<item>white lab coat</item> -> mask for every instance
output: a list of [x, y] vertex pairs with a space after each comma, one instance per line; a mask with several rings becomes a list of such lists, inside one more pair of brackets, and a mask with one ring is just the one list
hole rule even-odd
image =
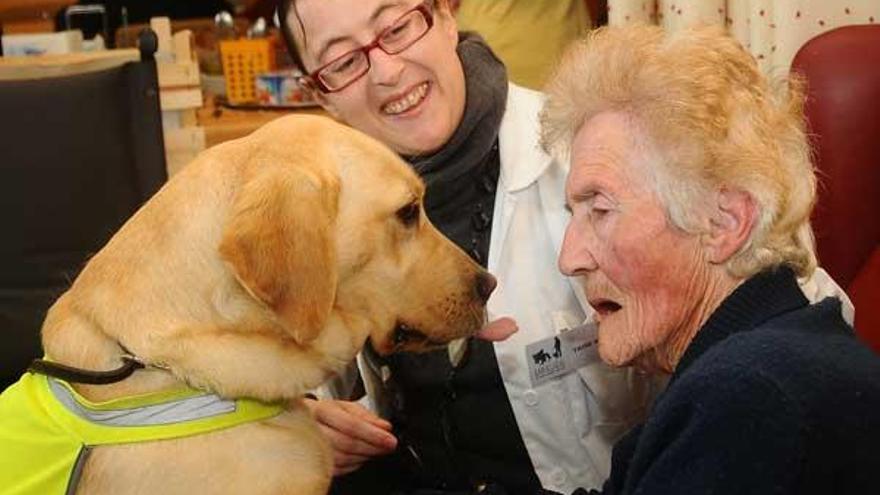
[[[643, 419], [652, 400], [662, 383], [639, 374], [633, 369], [614, 369], [598, 361], [564, 377], [533, 387], [530, 382], [525, 346], [583, 322], [591, 311], [576, 280], [566, 278], [558, 272], [557, 259], [565, 227], [569, 216], [564, 207], [564, 187], [568, 166], [552, 159], [540, 149], [538, 115], [544, 100], [540, 93], [511, 84], [499, 136], [501, 170], [496, 196], [487, 267], [500, 281], [488, 304], [489, 319], [511, 315], [517, 322], [520, 330], [505, 341], [494, 344], [498, 363], [519, 429], [537, 474], [544, 488], [566, 494], [578, 487], [598, 488], [609, 474], [611, 450], [616, 440], [632, 426]], [[359, 357], [359, 366], [371, 404], [379, 411], [382, 400], [381, 378]], [[812, 280], [806, 293], [811, 300], [843, 293], [822, 271]], [[844, 296], [845, 313], [852, 322], [852, 306]]]
[[525, 346], [582, 323], [590, 313], [578, 281], [561, 276], [556, 265], [568, 214], [565, 209], [564, 186], [569, 164], [554, 161], [540, 149], [538, 115], [544, 100], [539, 93], [511, 85], [499, 137], [501, 169], [489, 250], [488, 269], [499, 279], [499, 285], [488, 304], [489, 317], [513, 316], [521, 330], [505, 341], [494, 344], [497, 360], [521, 435], [542, 485], [547, 489], [567, 494], [579, 487], [599, 487], [609, 473], [611, 448], [618, 437], [643, 418], [653, 394], [648, 380], [631, 369], [612, 369], [599, 361], [569, 375], [535, 387], [530, 382]]

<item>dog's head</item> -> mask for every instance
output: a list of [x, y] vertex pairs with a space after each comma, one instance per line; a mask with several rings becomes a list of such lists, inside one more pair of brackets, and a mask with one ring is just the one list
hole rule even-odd
[[495, 280], [434, 228], [423, 211], [424, 185], [416, 174], [397, 155], [369, 137], [327, 119], [310, 117], [288, 117], [273, 122], [239, 144], [241, 156], [246, 156], [245, 177], [235, 195], [222, 235], [220, 252], [247, 291], [270, 308], [284, 328], [302, 345], [316, 339], [333, 312], [369, 320], [370, 338], [375, 349], [382, 354], [398, 350], [423, 350], [476, 332], [485, 322], [485, 303], [495, 284]]

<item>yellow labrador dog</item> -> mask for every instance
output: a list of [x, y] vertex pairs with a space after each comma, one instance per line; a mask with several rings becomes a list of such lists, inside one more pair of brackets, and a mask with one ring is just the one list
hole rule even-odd
[[92, 494], [151, 493], [317, 494], [326, 492], [331, 472], [332, 456], [299, 398], [348, 365], [368, 338], [379, 353], [430, 348], [477, 331], [485, 321], [484, 305], [496, 281], [430, 225], [422, 210], [423, 184], [414, 172], [390, 150], [360, 133], [321, 117], [291, 116], [271, 122], [248, 137], [210, 148], [165, 185], [91, 260], [70, 288], [49, 311], [42, 330], [45, 353], [52, 361], [87, 370], [113, 370], [129, 353], [147, 366], [116, 384], [73, 386], [78, 394], [95, 403], [188, 385], [213, 392], [224, 398], [245, 397], [286, 403], [285, 412], [264, 420], [179, 439], [96, 447], [85, 462], [77, 492]]

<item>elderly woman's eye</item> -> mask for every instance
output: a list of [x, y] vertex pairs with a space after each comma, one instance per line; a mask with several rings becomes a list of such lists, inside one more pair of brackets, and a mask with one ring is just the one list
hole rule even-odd
[[597, 207], [593, 206], [590, 210], [590, 215], [595, 218], [601, 218], [608, 214], [611, 210], [607, 208]]
[[601, 194], [597, 194], [587, 201], [589, 216], [594, 219], [600, 219], [613, 211], [614, 207], [611, 201]]
[[420, 204], [413, 202], [397, 210], [396, 215], [403, 224], [407, 226], [411, 226], [416, 224], [419, 218], [420, 210]]

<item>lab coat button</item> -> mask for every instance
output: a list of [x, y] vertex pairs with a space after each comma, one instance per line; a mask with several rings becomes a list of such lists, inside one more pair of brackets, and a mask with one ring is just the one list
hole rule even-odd
[[555, 469], [551, 475], [553, 483], [557, 485], [561, 485], [565, 483], [567, 479], [567, 475], [565, 471], [561, 469]]
[[524, 391], [523, 398], [525, 403], [529, 406], [534, 406], [538, 404], [538, 395], [536, 391], [532, 389]]

